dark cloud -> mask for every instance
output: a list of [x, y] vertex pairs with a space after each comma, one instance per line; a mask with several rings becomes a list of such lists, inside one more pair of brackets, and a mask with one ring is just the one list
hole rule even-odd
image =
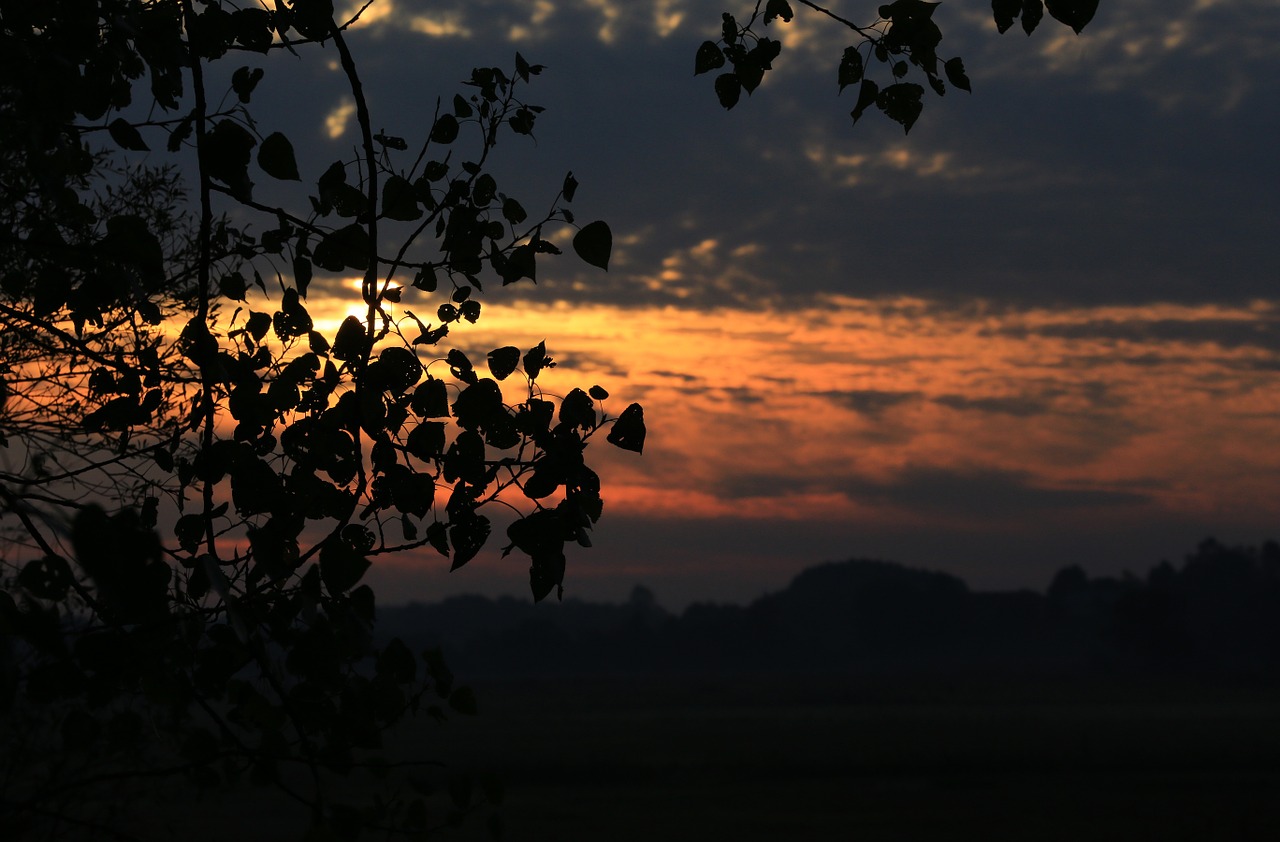
[[680, 372], [675, 372], [664, 370], [655, 370], [650, 372], [651, 375], [660, 377], [680, 380], [686, 383], [693, 383], [701, 381], [703, 378], [691, 374]]
[[1139, 320], [1113, 320], [1107, 319], [1061, 324], [1047, 324], [1034, 327], [1010, 326], [985, 331], [983, 335], [1002, 335], [1024, 338], [1031, 335], [1078, 340], [1087, 339], [1120, 341], [1138, 344], [1169, 343], [1212, 344], [1224, 349], [1253, 347], [1280, 352], [1280, 321], [1266, 312], [1248, 320], [1223, 318]]
[[[729, 113], [718, 108], [708, 78], [690, 75], [693, 52], [724, 9], [701, 3], [687, 8], [682, 24], [662, 38], [655, 30], [655, 4], [562, 4], [538, 27], [531, 3], [457, 4], [469, 38], [431, 38], [402, 24], [358, 30], [352, 38], [379, 128], [416, 140], [425, 135], [438, 96], [448, 102], [473, 65], [509, 65], [516, 50], [548, 67], [526, 91], [527, 100], [548, 108], [538, 119], [536, 139], [505, 137], [491, 162], [500, 187], [532, 209], [549, 202], [570, 168], [582, 184], [573, 208], [582, 220], [605, 218], [614, 226], [619, 259], [607, 274], [589, 270], [569, 255], [539, 265], [539, 286], [514, 290], [517, 296], [689, 307], [752, 307], [780, 301], [810, 303], [819, 292], [875, 297], [908, 295], [957, 302], [978, 299], [1018, 304], [1240, 301], [1274, 296], [1280, 253], [1273, 246], [1280, 164], [1273, 147], [1280, 130], [1280, 17], [1257, 15], [1252, 3], [1197, 5], [1144, 0], [1106, 5], [1084, 34], [1048, 50], [1060, 27], [1048, 21], [1032, 38], [1002, 37], [946, 8], [947, 47], [965, 56], [975, 93], [931, 99], [909, 138], [876, 114], [850, 126], [848, 96], [836, 100], [831, 68], [838, 59], [838, 27], [819, 51], [787, 48], [760, 89]], [[345, 96], [341, 77], [315, 61], [271, 68], [255, 97], [263, 102], [264, 130], [289, 129], [298, 150], [306, 184], [335, 159], [350, 157], [354, 136], [328, 139], [323, 119]], [[709, 239], [720, 244], [706, 263], [684, 262], [664, 280], [664, 260], [680, 257]], [[441, 4], [401, 0], [406, 14], [441, 13]], [[514, 25], [529, 29], [527, 40], [506, 40]], [[614, 31], [611, 44], [597, 37], [606, 26]], [[468, 154], [460, 140], [454, 158]]]
[[872, 390], [827, 391], [810, 393], [815, 396], [822, 397], [839, 406], [845, 407], [870, 418], [877, 418], [888, 409], [920, 399], [921, 393], [917, 391]]
[[1078, 488], [1047, 488], [1036, 485], [1030, 475], [1024, 472], [987, 469], [957, 470], [933, 467], [909, 467], [899, 472], [892, 481], [848, 480], [843, 485], [845, 493], [853, 500], [904, 509], [919, 513], [973, 518], [977, 521], [997, 521], [1002, 518], [1032, 515], [1056, 510], [1125, 507], [1143, 504], [1150, 499], [1140, 492]]
[[784, 498], [790, 494], [798, 494], [811, 490], [815, 484], [812, 479], [796, 475], [778, 474], [743, 473], [729, 475], [716, 482], [715, 492], [722, 499], [736, 500], [755, 497]]
[[722, 387], [711, 393], [713, 398], [726, 400], [732, 403], [747, 405], [757, 405], [765, 403], [765, 397], [756, 390], [745, 387]]
[[947, 394], [932, 398], [935, 403], [958, 410], [1009, 415], [1022, 418], [1046, 414], [1053, 410], [1051, 403], [1043, 398], [1024, 396], [992, 397], [971, 398], [956, 394]]

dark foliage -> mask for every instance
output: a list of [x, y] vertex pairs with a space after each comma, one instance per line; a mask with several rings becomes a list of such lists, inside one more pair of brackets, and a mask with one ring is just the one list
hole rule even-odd
[[[531, 134], [542, 110], [525, 93], [543, 68], [516, 54], [513, 69], [475, 68], [419, 144], [374, 129], [346, 28], [327, 0], [240, 4], [211, 0], [2, 0], [0, 9], [0, 441], [0, 507], [7, 529], [0, 608], [4, 661], [0, 758], [0, 824], [13, 839], [130, 833], [160, 777], [204, 787], [268, 784], [305, 807], [321, 836], [416, 835], [496, 805], [449, 794], [426, 761], [391, 775], [379, 756], [385, 733], [405, 717], [476, 713], [475, 695], [455, 682], [439, 652], [415, 653], [398, 640], [372, 641], [376, 598], [362, 578], [380, 556], [424, 549], [461, 568], [493, 540], [492, 509], [515, 513], [504, 550], [529, 556], [530, 587], [538, 599], [563, 592], [567, 544], [590, 545], [587, 534], [602, 514], [601, 482], [586, 460], [595, 434], [638, 453], [646, 432], [638, 404], [611, 417], [602, 388], [574, 389], [562, 400], [540, 388], [538, 377], [556, 364], [545, 347], [496, 349], [478, 366], [447, 341], [481, 318], [483, 289], [536, 280], [538, 265], [563, 251], [542, 232], [571, 224], [576, 180], [569, 174], [541, 217], [503, 190], [487, 167], [498, 141]], [[303, 173], [288, 135], [297, 127], [251, 110], [255, 92], [272, 83], [276, 59], [338, 57], [361, 135], [355, 158]], [[317, 329], [308, 295], [320, 277], [360, 275], [362, 310], [329, 335]], [[607, 270], [613, 237], [605, 221], [582, 224], [571, 246], [585, 263]], [[342, 794], [360, 776], [373, 780], [377, 799], [358, 801]], [[289, 204], [282, 182], [303, 182], [309, 195]]]
[[[838, 62], [836, 76], [840, 93], [852, 85], [857, 90], [857, 101], [850, 115], [855, 124], [872, 105], [908, 133], [923, 112], [926, 86], [939, 96], [944, 96], [948, 85], [968, 93], [972, 88], [961, 57], [942, 59], [938, 52], [944, 34], [934, 18], [941, 3], [924, 0], [899, 0], [878, 6], [876, 19], [864, 27], [828, 8], [808, 0], [796, 0], [796, 5], [809, 14], [817, 14], [850, 30], [857, 39], [855, 44], [845, 48]], [[723, 13], [721, 38], [704, 42], [695, 50], [694, 75], [723, 70], [715, 76], [714, 89], [720, 105], [728, 110], [740, 103], [742, 91], [752, 95], [782, 52], [782, 43], [763, 34], [764, 28], [779, 22], [790, 23], [797, 14], [788, 0], [757, 2], [744, 23], [728, 12]], [[1079, 34], [1095, 15], [1099, 0], [992, 0], [992, 12], [1000, 34], [1008, 30], [1020, 15], [1025, 33], [1030, 35], [1042, 20], [1046, 5], [1050, 16]], [[913, 72], [926, 85], [906, 81]], [[881, 69], [876, 79], [870, 78], [873, 67]]]

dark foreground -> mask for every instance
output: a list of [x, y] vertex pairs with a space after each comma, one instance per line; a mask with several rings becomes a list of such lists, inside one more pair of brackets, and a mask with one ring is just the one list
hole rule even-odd
[[[389, 746], [391, 759], [443, 758], [452, 769], [500, 772], [507, 788], [500, 812], [508, 842], [536, 841], [771, 840], [1189, 840], [1280, 840], [1280, 690], [1176, 682], [950, 681], [941, 679], [803, 680], [735, 678], [614, 679], [478, 684], [481, 716], [451, 719], [441, 727], [422, 718]], [[207, 797], [197, 809], [173, 804], [172, 825], [184, 839], [297, 840], [307, 820], [277, 800], [246, 792]], [[485, 806], [463, 823], [431, 838], [466, 840], [489, 839]]]
[[[885, 681], [876, 687], [796, 685], [776, 680], [636, 683], [601, 680], [588, 685], [500, 685], [483, 688], [484, 716], [406, 741], [404, 749], [472, 757], [478, 765], [503, 770], [508, 784], [504, 816], [507, 840], [821, 839], [1198, 840], [1280, 840], [1280, 695], [1262, 691], [1161, 687], [972, 686]], [[484, 838], [479, 825], [456, 838]]]

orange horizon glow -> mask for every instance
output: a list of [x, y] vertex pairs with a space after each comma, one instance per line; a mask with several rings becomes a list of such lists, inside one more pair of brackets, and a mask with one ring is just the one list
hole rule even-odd
[[[604, 408], [614, 417], [633, 400], [644, 404], [650, 433], [643, 458], [596, 443], [588, 452], [602, 477], [608, 514], [659, 520], [742, 518], [964, 526], [967, 518], [903, 505], [878, 493], [909, 473], [1010, 475], [1039, 492], [1134, 495], [1170, 515], [1269, 519], [1280, 467], [1280, 376], [1276, 353], [1262, 344], [1139, 335], [1163, 324], [1238, 326], [1242, 340], [1274, 318], [1277, 310], [1266, 302], [1244, 307], [1163, 305], [1008, 311], [976, 306], [957, 311], [921, 299], [873, 300], [829, 296], [808, 308], [700, 311], [661, 307], [486, 302], [480, 323], [456, 327], [444, 347], [461, 347], [482, 368], [485, 351], [505, 344], [528, 348], [544, 340], [558, 367], [543, 373], [537, 384], [550, 395], [598, 383], [612, 393]], [[1124, 518], [1123, 510], [1089, 504], [1043, 517]], [[336, 302], [324, 308], [312, 300], [318, 329], [329, 333], [349, 311]], [[509, 399], [520, 401], [518, 377], [507, 380]], [[972, 528], [1001, 529], [997, 511], [990, 522]], [[1105, 335], [1118, 324], [1136, 335]]]

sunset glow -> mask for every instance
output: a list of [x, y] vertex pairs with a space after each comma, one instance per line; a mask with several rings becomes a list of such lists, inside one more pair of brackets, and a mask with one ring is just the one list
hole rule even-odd
[[[544, 339], [558, 366], [539, 377], [538, 386], [550, 395], [597, 383], [612, 393], [604, 408], [613, 416], [633, 400], [644, 404], [650, 433], [643, 458], [598, 444], [594, 450], [610, 516], [657, 524], [762, 523], [824, 523], [856, 549], [865, 529], [938, 530], [998, 536], [1083, 523], [1112, 525], [1168, 519], [1269, 528], [1280, 481], [1280, 362], [1271, 333], [1277, 314], [1269, 303], [1238, 307], [1165, 304], [1016, 310], [978, 304], [957, 309], [922, 299], [873, 300], [827, 295], [811, 308], [754, 310], [552, 304], [487, 304], [479, 324], [456, 327], [448, 340], [480, 364], [488, 350], [501, 345], [533, 346]], [[509, 402], [521, 400], [516, 376], [505, 383]], [[650, 534], [655, 547], [663, 545], [661, 527]], [[326, 319], [317, 303], [318, 326], [333, 329]], [[358, 302], [337, 312], [357, 314]], [[414, 567], [416, 559], [389, 562]]]

